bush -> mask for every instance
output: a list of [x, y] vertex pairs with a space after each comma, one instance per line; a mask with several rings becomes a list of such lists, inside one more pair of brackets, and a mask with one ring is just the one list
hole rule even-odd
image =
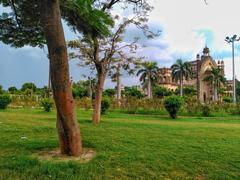
[[175, 119], [177, 116], [177, 114], [183, 103], [183, 102], [182, 98], [174, 95], [167, 97], [164, 102], [164, 105], [169, 114], [171, 118]]
[[6, 109], [9, 104], [11, 103], [11, 99], [10, 96], [5, 94], [6, 95], [0, 95], [0, 109]]
[[137, 87], [125, 87], [123, 93], [123, 95], [127, 97], [127, 98], [131, 97], [135, 97], [139, 99], [144, 97], [144, 94], [141, 93], [141, 91], [139, 91]]
[[211, 112], [210, 106], [206, 104], [204, 104], [204, 106], [203, 104], [201, 108], [202, 110], [202, 115], [208, 117], [210, 116]]
[[113, 98], [115, 96], [116, 92], [116, 90], [114, 89], [106, 89], [103, 93], [103, 95], [108, 97]]
[[45, 112], [50, 112], [53, 106], [53, 102], [49, 99], [45, 98], [47, 99], [43, 99], [41, 102], [41, 105], [43, 108]]
[[226, 97], [228, 96], [224, 97], [223, 98], [223, 102], [227, 103], [231, 103], [232, 102], [232, 98], [230, 97]]
[[110, 100], [107, 98], [103, 98], [101, 104], [101, 114], [105, 114], [106, 112], [110, 107]]
[[166, 96], [170, 96], [174, 93], [172, 91], [164, 87], [159, 86], [155, 86], [157, 87], [154, 87], [153, 92], [154, 97], [161, 98], [162, 98]]

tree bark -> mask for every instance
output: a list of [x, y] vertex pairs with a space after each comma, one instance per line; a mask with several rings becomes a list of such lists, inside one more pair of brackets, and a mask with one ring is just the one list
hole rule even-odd
[[151, 99], [151, 81], [150, 74], [147, 76], [149, 76], [148, 79], [148, 99]]
[[122, 105], [121, 104], [121, 93], [122, 89], [121, 85], [120, 72], [121, 74], [120, 69], [121, 69], [120, 64], [118, 64], [117, 71], [117, 78], [116, 76], [117, 84], [117, 96], [118, 106]]
[[183, 77], [181, 75], [180, 82], [180, 95], [182, 98], [183, 94]]
[[93, 114], [92, 121], [94, 124], [99, 124], [101, 120], [101, 104], [103, 92], [103, 90], [105, 79], [105, 73], [104, 68], [100, 65], [98, 65], [97, 68], [97, 72], [98, 80], [96, 88], [96, 93], [94, 105], [94, 110]]
[[51, 73], [50, 62], [50, 58], [49, 61], [49, 71], [48, 84], [48, 95], [47, 95], [49, 99], [51, 95], [51, 88], [52, 90], [51, 83]]
[[214, 101], [218, 101], [218, 96], [217, 87], [214, 87]]
[[69, 67], [68, 60], [66, 43], [63, 30], [59, 5], [59, 0], [43, 0], [40, 2], [41, 6], [41, 23], [42, 23], [48, 48], [50, 61], [50, 67], [52, 86], [53, 93], [57, 111], [57, 126], [59, 138], [59, 142], [61, 153], [65, 155], [77, 156], [81, 155], [83, 151], [82, 146], [79, 126], [78, 125], [74, 111], [74, 103], [72, 95], [71, 85], [69, 75]]

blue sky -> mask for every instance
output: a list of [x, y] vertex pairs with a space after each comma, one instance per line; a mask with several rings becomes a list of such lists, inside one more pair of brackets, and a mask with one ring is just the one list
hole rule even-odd
[[[177, 58], [181, 58], [185, 60], [194, 60], [197, 53], [201, 53], [206, 44], [209, 48], [214, 59], [219, 60], [223, 59], [226, 65], [225, 69], [227, 78], [231, 78], [231, 47], [223, 40], [227, 35], [240, 34], [240, 27], [238, 15], [240, 4], [239, 0], [220, 1], [218, 0], [208, 0], [209, 4], [206, 6], [202, 0], [150, 0], [150, 3], [155, 7], [149, 18], [150, 20], [149, 25], [154, 30], [158, 29], [162, 30], [162, 34], [157, 38], [149, 40], [143, 39], [140, 42], [148, 47], [139, 51], [139, 55], [144, 55], [148, 60], [157, 61], [160, 67], [169, 67]], [[11, 86], [21, 87], [24, 82], [33, 82], [41, 87], [47, 84], [48, 76], [48, 61], [44, 52], [38, 48], [26, 47], [19, 49], [15, 49], [0, 43], [0, 84], [7, 88]], [[74, 81], [80, 80], [83, 77], [80, 75], [89, 73], [87, 70], [77, 66], [77, 61], [70, 61], [70, 68]], [[124, 41], [129, 41], [134, 37], [138, 36], [143, 37], [141, 33], [131, 26], [128, 30]], [[236, 46], [236, 65], [237, 77], [240, 77], [240, 49], [240, 42]], [[134, 77], [123, 77], [123, 85], [129, 85], [138, 84], [138, 78]], [[70, 31], [68, 27], [64, 24], [65, 35], [67, 40], [76, 39], [76, 35]], [[108, 78], [104, 87], [113, 87], [114, 85]], [[226, 10], [231, 5], [232, 11], [226, 11]], [[0, 14], [3, 10], [0, 6]]]

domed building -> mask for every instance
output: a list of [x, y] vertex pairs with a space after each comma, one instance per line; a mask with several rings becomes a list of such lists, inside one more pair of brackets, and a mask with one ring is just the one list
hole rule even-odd
[[[204, 102], [213, 100], [213, 88], [208, 82], [204, 81], [204, 78], [208, 75], [209, 71], [210, 70], [214, 67], [219, 67], [221, 70], [222, 75], [225, 76], [224, 69], [224, 62], [219, 60], [217, 62], [211, 57], [209, 47], [204, 47], [201, 58], [199, 54], [197, 55], [195, 60], [191, 61], [190, 60], [191, 67], [192, 73], [193, 71], [194, 76], [193, 78], [183, 82], [184, 86], [191, 86], [196, 88], [197, 92], [198, 98], [200, 102]], [[172, 74], [172, 72], [170, 68], [160, 68], [159, 71], [159, 84], [167, 88], [172, 90], [176, 90], [179, 86], [179, 84], [173, 81]]]

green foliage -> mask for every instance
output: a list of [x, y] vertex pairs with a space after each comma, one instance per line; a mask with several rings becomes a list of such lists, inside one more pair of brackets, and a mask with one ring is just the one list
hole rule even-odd
[[[6, 11], [1, 15], [0, 16], [0, 41], [1, 41], [6, 44], [10, 44], [11, 46], [18, 47], [22, 47], [25, 45], [29, 45], [34, 47], [36, 46], [40, 46], [42, 47], [45, 42], [43, 30], [39, 22], [41, 1], [29, 0], [15, 1], [6, 0], [5, 2], [1, 1], [0, 2], [4, 7], [8, 7], [13, 11]], [[12, 3], [14, 2], [14, 6]]]
[[110, 34], [110, 30], [109, 30], [114, 24], [114, 22], [112, 18], [109, 14], [105, 12], [100, 9], [100, 10], [95, 6], [93, 6], [93, 4], [92, 0], [68, 0], [66, 1], [62, 1], [61, 6], [62, 14], [63, 18], [67, 21], [68, 25], [72, 26], [72, 28], [79, 31], [79, 32], [83, 32], [85, 35], [98, 36], [106, 36]]
[[9, 95], [5, 94], [1, 94], [3, 95], [0, 95], [0, 109], [6, 109], [9, 104], [11, 103], [11, 99]]
[[16, 93], [18, 90], [17, 88], [13, 86], [14, 87], [9, 87], [8, 90], [9, 93], [12, 94]]
[[224, 96], [223, 99], [223, 101], [227, 103], [231, 103], [232, 102], [232, 98], [228, 96]]
[[174, 93], [172, 91], [166, 88], [159, 86], [155, 86], [153, 90], [153, 96], [158, 98], [162, 98], [166, 96], [170, 96]]
[[116, 92], [116, 90], [114, 89], [106, 89], [103, 94], [105, 96], [113, 98], [115, 96]]
[[204, 104], [204, 106], [203, 104], [201, 108], [202, 110], [202, 115], [208, 117], [211, 115], [211, 109], [209, 105], [208, 104]]
[[[0, 5], [8, 8], [12, 11], [6, 10], [0, 17], [0, 39], [3, 43], [8, 44], [15, 47], [22, 47], [25, 45], [29, 45], [34, 47], [38, 46], [42, 47], [46, 42], [44, 35], [42, 24], [41, 25], [40, 20], [41, 14], [40, 9], [44, 6], [43, 1], [30, 0], [26, 0], [16, 1], [4, 0], [6, 1], [0, 1]], [[111, 16], [108, 13], [96, 8], [100, 6], [95, 6], [92, 0], [60, 0], [61, 15], [71, 27], [71, 28], [85, 34], [91, 34], [97, 36], [105, 36], [111, 33], [110, 32], [109, 27], [113, 26], [114, 22]], [[12, 4], [14, 1], [14, 5]]]
[[[197, 91], [196, 88], [195, 88], [191, 86], [185, 86], [187, 87], [183, 87], [183, 91], [184, 95], [189, 96], [193, 96], [197, 95]], [[180, 94], [180, 90], [178, 87], [176, 90], [176, 94]]]
[[214, 101], [218, 100], [217, 99], [217, 94], [221, 86], [226, 84], [226, 79], [223, 75], [221, 70], [218, 66], [217, 68], [212, 68], [212, 69], [208, 71], [208, 74], [203, 80], [209, 83], [213, 86], [214, 90]]
[[0, 86], [0, 94], [3, 94], [3, 89], [1, 85]]
[[152, 87], [157, 81], [158, 75], [158, 69], [157, 62], [146, 61], [142, 63], [142, 68], [138, 70], [137, 75], [138, 76], [140, 76], [140, 81], [144, 87], [147, 87], [149, 80], [151, 84]]
[[53, 106], [53, 101], [47, 98], [46, 98], [41, 101], [41, 105], [43, 108], [45, 112], [50, 112]]
[[37, 88], [35, 84], [33, 83], [24, 83], [22, 86], [21, 91], [25, 92], [27, 90], [33, 90], [31, 91], [35, 92]]
[[172, 76], [175, 81], [179, 81], [182, 80], [183, 82], [183, 79], [187, 79], [191, 78], [192, 74], [191, 68], [190, 70], [191, 64], [188, 62], [183, 62], [183, 60], [182, 59], [178, 59], [175, 64], [174, 63], [171, 67], [172, 71]]
[[72, 89], [73, 97], [76, 98], [80, 98], [87, 97], [88, 95], [88, 89], [87, 85], [85, 81], [80, 81], [77, 83], [73, 83]]
[[139, 91], [137, 87], [125, 87], [123, 94], [127, 97], [134, 97], [139, 98], [139, 99], [144, 97], [144, 96], [141, 91]]
[[120, 109], [124, 112], [132, 114], [166, 114], [163, 104], [163, 100], [161, 99], [156, 98], [152, 99], [139, 99], [135, 97], [128, 97], [124, 99], [122, 99]]
[[105, 97], [104, 96], [101, 102], [101, 114], [105, 114], [110, 107], [110, 102], [109, 98]]
[[171, 118], [175, 119], [177, 116], [177, 114], [181, 107], [183, 103], [182, 97], [181, 99], [179, 96], [172, 95], [172, 96], [167, 97], [164, 101], [164, 105], [169, 114]]
[[240, 81], [237, 81], [236, 86], [236, 90], [237, 100], [240, 101]]
[[79, 97], [77, 98], [82, 98], [87, 96], [87, 89], [84, 87], [77, 87], [79, 88], [74, 88], [72, 89], [73, 97], [75, 98]]

